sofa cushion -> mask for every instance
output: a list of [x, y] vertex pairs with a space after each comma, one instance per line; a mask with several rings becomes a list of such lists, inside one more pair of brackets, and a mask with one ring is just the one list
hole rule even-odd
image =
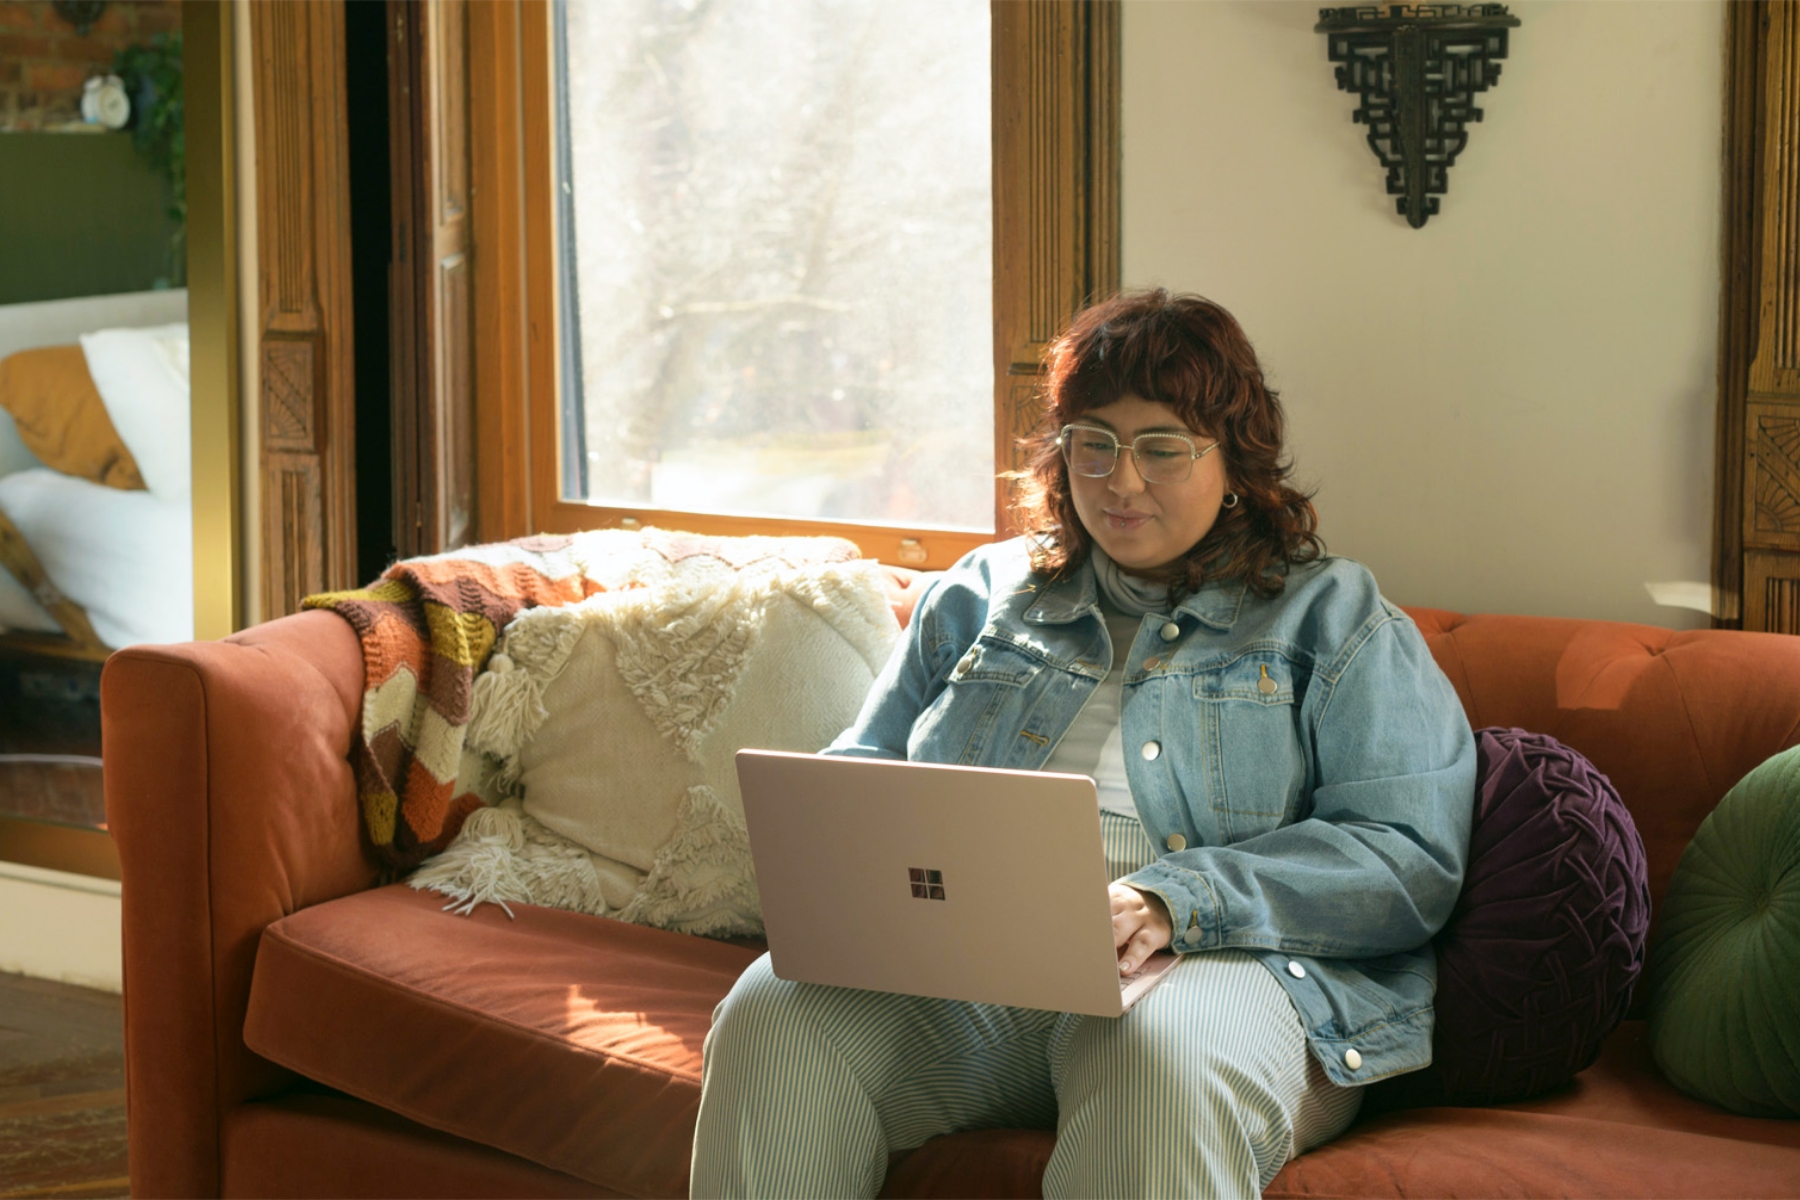
[[[1601, 1197], [1792, 1197], [1800, 1183], [1800, 1122], [1762, 1120], [1735, 1115], [1681, 1094], [1659, 1077], [1647, 1049], [1644, 1022], [1628, 1020], [1608, 1040], [1597, 1062], [1565, 1086], [1537, 1099], [1489, 1108], [1421, 1108], [1360, 1119], [1345, 1135], [1288, 1163], [1262, 1192], [1265, 1198], [1566, 1196]], [[883, 1197], [1037, 1196], [1055, 1135], [1045, 1130], [1007, 1130], [951, 1134], [935, 1139], [891, 1164]]]
[[221, 1185], [216, 1194], [231, 1197], [367, 1197], [382, 1200], [413, 1196], [444, 1200], [508, 1196], [589, 1200], [623, 1195], [486, 1146], [424, 1127], [393, 1112], [322, 1087], [304, 1086], [269, 1099], [237, 1105], [225, 1115], [220, 1137]]
[[251, 1050], [316, 1081], [379, 1105], [427, 1126], [480, 1142], [627, 1195], [684, 1195], [699, 1094], [702, 1043], [714, 1009], [757, 950], [558, 910], [514, 905], [515, 920], [491, 905], [467, 917], [445, 914], [441, 898], [393, 885], [302, 910], [267, 927], [259, 946], [244, 1036]]
[[1607, 1042], [1598, 1061], [1568, 1084], [1541, 1098], [1488, 1108], [1422, 1108], [1362, 1119], [1340, 1138], [1288, 1163], [1264, 1192], [1266, 1198], [1314, 1196], [1415, 1197], [1566, 1196], [1601, 1197], [1793, 1197], [1800, 1188], [1800, 1122], [1762, 1120], [1734, 1115], [1679, 1093], [1659, 1076], [1648, 1051], [1644, 1021], [1626, 1020]]
[[1477, 731], [1478, 785], [1467, 875], [1452, 916], [1436, 940], [1438, 983], [1432, 1063], [1425, 1069], [1376, 1085], [1376, 1104], [1491, 1104], [1528, 1097], [1560, 1084], [1595, 1061], [1602, 1043], [1624, 1016], [1643, 963], [1650, 908], [1642, 843], [1629, 813], [1608, 781], [1583, 756], [1550, 737], [1517, 729], [1491, 728]]
[[1685, 1091], [1737, 1112], [1764, 1117], [1800, 1117], [1800, 825], [1800, 750], [1799, 746], [1772, 757], [1738, 782], [1701, 826], [1681, 860], [1667, 892], [1651, 997], [1652, 1044], [1659, 1064], [1671, 1080]]
[[740, 747], [816, 752], [853, 720], [898, 635], [886, 571], [872, 561], [792, 564], [765, 557], [738, 568], [710, 556], [692, 556], [680, 565], [701, 564], [645, 586], [599, 594], [577, 604], [523, 611], [507, 627], [500, 647], [474, 685], [467, 744], [500, 760], [499, 787], [520, 797], [470, 816], [457, 840], [418, 871], [411, 883], [457, 899], [464, 912], [483, 902], [525, 901], [713, 937], [762, 933], [762, 924], [733, 756]]

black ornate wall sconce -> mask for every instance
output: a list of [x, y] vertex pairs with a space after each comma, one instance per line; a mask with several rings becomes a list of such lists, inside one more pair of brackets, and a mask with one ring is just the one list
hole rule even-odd
[[86, 36], [94, 23], [98, 21], [107, 6], [107, 0], [52, 0], [52, 9], [67, 22], [74, 27], [80, 36]]
[[1483, 119], [1473, 97], [1496, 83], [1508, 48], [1508, 30], [1522, 23], [1500, 3], [1401, 3], [1321, 9], [1315, 31], [1325, 33], [1339, 88], [1356, 94], [1361, 102], [1351, 118], [1370, 127], [1367, 139], [1386, 171], [1386, 193], [1399, 197], [1395, 207], [1417, 229], [1440, 210], [1438, 197], [1446, 193], [1448, 171], [1468, 141], [1466, 123]]

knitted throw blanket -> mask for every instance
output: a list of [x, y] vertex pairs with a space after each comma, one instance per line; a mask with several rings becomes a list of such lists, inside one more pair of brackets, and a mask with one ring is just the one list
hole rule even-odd
[[506, 624], [525, 608], [570, 604], [600, 592], [655, 583], [685, 559], [703, 555], [733, 569], [768, 557], [793, 562], [843, 561], [859, 556], [854, 544], [834, 538], [703, 537], [648, 528], [638, 531], [604, 530], [569, 536], [529, 537], [398, 562], [369, 588], [309, 596], [302, 607], [330, 609], [348, 621], [358, 634], [366, 669], [361, 728], [352, 756], [365, 831], [390, 878], [403, 873], [447, 846], [483, 799], [457, 782], [477, 775], [465, 769], [465, 736], [474, 681]]
[[348, 620], [360, 639], [365, 669], [361, 735], [351, 753], [365, 829], [384, 866], [402, 872], [447, 844], [480, 800], [471, 794], [453, 795], [461, 761], [473, 679], [487, 659], [500, 629], [522, 608], [575, 602], [603, 588], [585, 574], [575, 552], [575, 539], [537, 537], [398, 562], [369, 588], [306, 597], [303, 608], [328, 608]]

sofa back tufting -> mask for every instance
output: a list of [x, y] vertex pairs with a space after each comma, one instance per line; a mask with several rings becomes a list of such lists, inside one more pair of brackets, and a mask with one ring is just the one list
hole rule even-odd
[[[1460, 614], [1425, 608], [1408, 609], [1461, 699], [1473, 727], [1514, 727], [1549, 735], [1580, 752], [1609, 778], [1630, 812], [1644, 841], [1652, 905], [1651, 944], [1655, 941], [1656, 915], [1682, 852], [1700, 825], [1728, 790], [1772, 753], [1800, 738], [1800, 639], [1782, 635], [1673, 631], [1650, 626], [1569, 619]], [[1642, 993], [1632, 1011], [1642, 1011]]]

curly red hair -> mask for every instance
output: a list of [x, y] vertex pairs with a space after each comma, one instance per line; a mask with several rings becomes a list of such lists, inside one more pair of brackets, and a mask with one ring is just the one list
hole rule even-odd
[[1131, 395], [1170, 406], [1193, 432], [1220, 441], [1228, 478], [1241, 503], [1221, 510], [1212, 527], [1169, 573], [1172, 598], [1193, 593], [1205, 582], [1242, 578], [1260, 595], [1273, 596], [1283, 590], [1287, 567], [1325, 554], [1311, 497], [1286, 484], [1293, 466], [1284, 456], [1285, 417], [1276, 391], [1267, 385], [1252, 346], [1237, 321], [1222, 307], [1199, 296], [1154, 289], [1122, 293], [1081, 311], [1048, 350], [1043, 421], [1023, 442], [1029, 459], [1012, 507], [1018, 527], [1034, 537], [1033, 567], [1055, 578], [1065, 577], [1085, 562], [1093, 542], [1075, 510], [1066, 467], [1056, 443], [1060, 428], [1090, 411]]

